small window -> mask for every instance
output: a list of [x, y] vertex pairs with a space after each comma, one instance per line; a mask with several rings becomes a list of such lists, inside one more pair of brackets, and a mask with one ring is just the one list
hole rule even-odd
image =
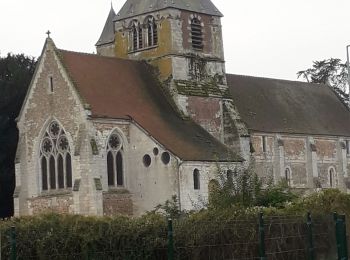
[[152, 162], [150, 155], [146, 154], [147, 155], [144, 155], [143, 159], [143, 163], [145, 167], [149, 167], [151, 164], [151, 160]]
[[334, 168], [332, 166], [329, 170], [328, 175], [329, 173], [329, 186], [332, 188], [336, 187], [336, 173]]
[[159, 150], [156, 146], [153, 150], [153, 154], [156, 156], [159, 154]]
[[53, 93], [54, 91], [54, 85], [53, 78], [51, 75], [49, 78], [49, 89], [50, 93]]
[[197, 18], [193, 18], [191, 21], [191, 34], [192, 48], [196, 50], [203, 50], [203, 37], [202, 26], [200, 20]]
[[233, 174], [232, 170], [227, 170], [227, 180], [228, 182], [232, 182], [233, 180]]
[[264, 136], [262, 138], [262, 148], [264, 153], [268, 152], [267, 151], [267, 138], [268, 137]]
[[170, 160], [170, 154], [167, 152], [163, 152], [165, 153], [162, 153], [161, 159], [162, 161], [165, 165], [169, 164]]
[[285, 179], [288, 186], [291, 186], [291, 172], [290, 168], [286, 168], [285, 171]]
[[350, 155], [350, 141], [348, 140], [346, 140], [346, 154], [349, 155]]
[[193, 173], [193, 180], [194, 186], [194, 190], [200, 190], [200, 174], [198, 169], [195, 169]]

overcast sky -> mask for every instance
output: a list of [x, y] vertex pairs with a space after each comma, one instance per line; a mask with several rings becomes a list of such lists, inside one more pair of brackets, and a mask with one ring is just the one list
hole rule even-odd
[[[332, 57], [346, 60], [346, 45], [350, 44], [350, 0], [213, 0], [214, 3], [225, 16], [223, 20], [223, 32], [227, 73], [260, 76], [295, 80], [297, 71], [310, 67], [313, 61]], [[95, 49], [94, 45], [98, 39], [102, 30], [110, 8], [111, 0], [15, 0], [0, 0], [0, 53], [2, 57], [9, 52], [16, 53], [23, 53], [37, 57], [39, 56], [46, 36], [45, 32], [49, 29], [52, 33], [52, 37], [59, 48], [92, 53]], [[126, 0], [112, 0], [114, 7], [117, 13]]]

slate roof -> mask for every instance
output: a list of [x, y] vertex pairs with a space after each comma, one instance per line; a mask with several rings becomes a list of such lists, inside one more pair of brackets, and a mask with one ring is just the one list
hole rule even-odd
[[241, 157], [234, 153], [191, 120], [183, 119], [173, 108], [169, 100], [165, 95], [156, 79], [150, 66], [141, 62], [73, 52], [61, 50], [56, 50], [70, 77], [82, 99], [91, 106], [92, 117], [134, 120], [164, 147], [184, 161], [242, 161]]
[[339, 99], [330, 87], [322, 84], [313, 84], [300, 82], [235, 75], [228, 74], [227, 78], [230, 92], [238, 109], [238, 111], [250, 130], [261, 132], [302, 134], [319, 135], [342, 136], [350, 136], [350, 113], [348, 109]]
[[114, 41], [115, 34], [114, 31], [114, 21], [116, 17], [113, 7], [111, 7], [111, 8], [103, 30], [99, 39], [96, 44], [96, 46], [99, 46], [107, 44], [115, 42]]
[[168, 8], [173, 8], [201, 13], [216, 16], [223, 16], [222, 14], [215, 6], [210, 0], [128, 0], [121, 9], [117, 15], [116, 20], [120, 20], [151, 12], [157, 11]]

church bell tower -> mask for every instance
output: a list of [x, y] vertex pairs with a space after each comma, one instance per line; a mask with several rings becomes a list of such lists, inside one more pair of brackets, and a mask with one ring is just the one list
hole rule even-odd
[[225, 133], [225, 113], [229, 108], [225, 107], [225, 103], [230, 100], [226, 79], [221, 20], [222, 14], [210, 0], [128, 0], [117, 14], [111, 10], [100, 38], [96, 45], [98, 54], [121, 58], [146, 61], [157, 68], [163, 87], [170, 93], [178, 107], [185, 117], [190, 117], [218, 139], [231, 146]]

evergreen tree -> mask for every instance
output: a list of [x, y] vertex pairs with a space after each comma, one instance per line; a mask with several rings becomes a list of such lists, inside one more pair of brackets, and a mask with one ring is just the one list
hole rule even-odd
[[13, 195], [15, 184], [15, 175], [14, 164], [18, 138], [18, 131], [16, 125], [15, 120], [18, 115], [20, 110], [29, 85], [35, 69], [36, 61], [34, 58], [26, 56], [22, 54], [17, 55], [9, 54], [5, 57], [0, 57], [0, 218], [8, 217], [13, 214]]
[[343, 63], [340, 59], [331, 58], [326, 60], [318, 61], [314, 61], [312, 68], [305, 70], [297, 72], [298, 78], [302, 77], [309, 82], [314, 83], [318, 83], [327, 84], [331, 86], [338, 95], [345, 103], [349, 105], [349, 94], [347, 93], [348, 85], [348, 78], [347, 63]]

